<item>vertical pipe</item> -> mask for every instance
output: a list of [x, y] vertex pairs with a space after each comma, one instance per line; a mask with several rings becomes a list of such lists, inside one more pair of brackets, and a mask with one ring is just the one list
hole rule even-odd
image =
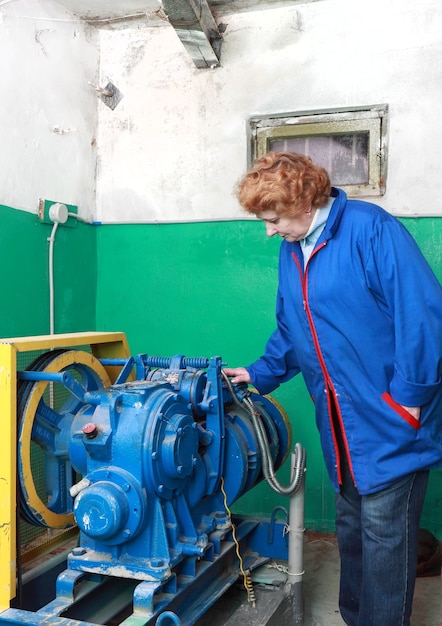
[[48, 237], [49, 247], [49, 265], [48, 269], [49, 275], [49, 318], [50, 333], [51, 335], [55, 333], [55, 320], [54, 322], [55, 314], [54, 289], [54, 253], [55, 237], [58, 225], [58, 222], [54, 222], [51, 232], [49, 239]]
[[[289, 520], [288, 568], [288, 573], [286, 585], [286, 590], [289, 600], [290, 623], [302, 625], [304, 620], [303, 581], [304, 570], [303, 566], [304, 562], [304, 513], [305, 491], [305, 478], [302, 479], [299, 487], [290, 499]], [[292, 477], [296, 474], [299, 459], [296, 451], [292, 453], [291, 467]]]

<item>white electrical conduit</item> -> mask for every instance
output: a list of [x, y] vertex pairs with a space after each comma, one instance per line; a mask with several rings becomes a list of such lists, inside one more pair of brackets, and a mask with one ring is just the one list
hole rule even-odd
[[58, 221], [53, 224], [50, 236], [48, 239], [49, 245], [49, 304], [50, 312], [49, 310], [50, 320], [49, 326], [50, 328], [50, 334], [53, 335], [55, 331], [55, 316], [54, 309], [55, 311], [54, 300], [54, 251], [55, 237], [59, 222]]
[[74, 218], [85, 223], [90, 223], [89, 221], [79, 217], [76, 213], [68, 212], [66, 205], [59, 203], [55, 203], [50, 207], [49, 214], [49, 218], [53, 221], [53, 225], [50, 236], [48, 239], [49, 245], [49, 307], [50, 311], [49, 314], [50, 318], [49, 322], [50, 332], [52, 336], [55, 332], [55, 309], [54, 286], [54, 253], [55, 237], [57, 230], [59, 224], [65, 224], [69, 217]]
[[[82, 221], [86, 221], [79, 217], [74, 213], [68, 212], [66, 205], [60, 203], [56, 203], [50, 207], [49, 213], [49, 217], [53, 222], [53, 224], [50, 236], [47, 240], [49, 243], [49, 299], [49, 330], [51, 335], [55, 335], [55, 305], [54, 282], [54, 249], [56, 232], [59, 224], [64, 224], [70, 216]], [[53, 384], [51, 381], [49, 388], [49, 403], [52, 408], [54, 405], [54, 393]]]
[[[55, 310], [54, 301], [54, 283], [53, 268], [54, 264], [53, 262], [54, 252], [55, 236], [59, 222], [55, 221], [52, 228], [50, 236], [48, 239], [49, 245], [49, 311], [50, 321], [49, 319], [50, 334], [53, 335], [55, 331], [54, 310]], [[49, 405], [52, 409], [54, 406], [54, 389], [53, 382], [50, 382], [49, 387]]]

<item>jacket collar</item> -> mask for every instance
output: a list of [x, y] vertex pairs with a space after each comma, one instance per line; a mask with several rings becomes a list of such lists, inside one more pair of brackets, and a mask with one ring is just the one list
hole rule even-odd
[[[342, 189], [338, 188], [332, 187], [330, 195], [331, 197], [336, 198], [333, 203], [324, 229], [315, 245], [315, 249], [321, 244], [327, 241], [333, 237], [338, 229], [347, 201], [347, 195]], [[304, 259], [301, 248], [300, 243], [296, 242], [289, 243], [284, 240], [281, 244], [281, 249], [285, 249], [289, 251], [290, 254], [295, 254], [301, 267], [304, 267]]]
[[321, 234], [320, 241], [326, 241], [333, 237], [339, 227], [347, 200], [347, 194], [341, 189], [332, 187], [330, 195], [335, 198], [328, 217], [323, 233]]

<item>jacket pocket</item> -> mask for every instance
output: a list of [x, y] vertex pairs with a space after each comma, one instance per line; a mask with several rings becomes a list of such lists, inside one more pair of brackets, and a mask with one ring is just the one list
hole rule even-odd
[[416, 430], [420, 428], [421, 424], [419, 420], [417, 420], [407, 411], [398, 403], [396, 402], [388, 392], [384, 392], [381, 397], [400, 417]]

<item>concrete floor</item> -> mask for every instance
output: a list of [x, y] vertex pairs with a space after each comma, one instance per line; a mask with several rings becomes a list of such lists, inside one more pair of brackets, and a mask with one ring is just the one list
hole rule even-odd
[[[333, 535], [312, 535], [306, 534], [304, 548], [304, 568], [305, 572], [302, 586], [304, 602], [304, 621], [302, 626], [345, 626], [338, 609], [339, 569], [339, 556], [336, 539]], [[230, 590], [197, 622], [196, 626], [281, 626], [280, 596], [287, 575], [276, 567], [284, 568], [285, 563], [269, 563], [252, 572], [256, 595], [256, 605], [253, 609], [247, 602], [247, 594], [239, 584]], [[411, 626], [442, 626], [442, 576], [417, 578]], [[275, 606], [274, 615], [269, 615], [269, 606]], [[383, 623], [378, 626], [388, 626]], [[294, 624], [293, 620], [288, 621]]]
[[[306, 537], [304, 555], [305, 576], [304, 581], [304, 609], [305, 626], [345, 626], [345, 623], [340, 616], [338, 608], [339, 573], [339, 555], [335, 536]], [[442, 579], [440, 575], [435, 577], [418, 578], [416, 583], [411, 624], [413, 626], [442, 626]]]

